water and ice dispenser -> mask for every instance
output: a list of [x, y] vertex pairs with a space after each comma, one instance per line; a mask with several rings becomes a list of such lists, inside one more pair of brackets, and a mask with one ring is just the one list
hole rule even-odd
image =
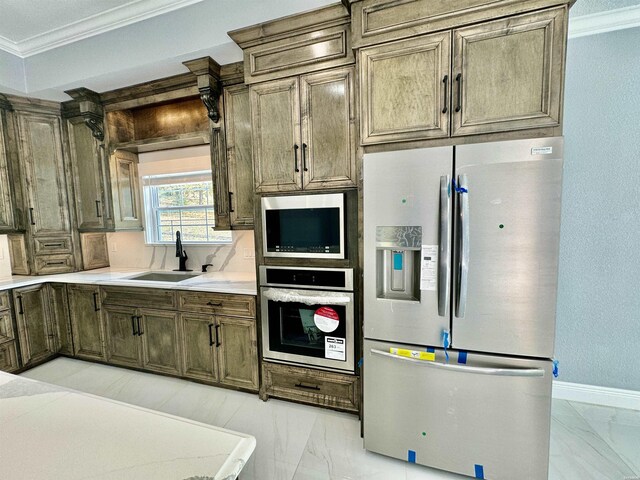
[[420, 302], [420, 272], [421, 264], [420, 259], [422, 240], [422, 226], [377, 226], [376, 231], [376, 272], [377, 298], [382, 299]]

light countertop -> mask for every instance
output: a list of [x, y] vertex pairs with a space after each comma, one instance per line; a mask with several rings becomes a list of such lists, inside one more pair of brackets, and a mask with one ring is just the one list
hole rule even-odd
[[256, 441], [253, 436], [71, 390], [41, 382], [0, 372], [0, 464], [2, 468], [2, 478], [17, 480], [79, 479], [122, 480], [152, 479], [157, 480], [196, 479], [225, 480], [236, 478], [255, 449]]
[[106, 285], [115, 286], [125, 286], [168, 289], [198, 291], [236, 294], [257, 295], [256, 276], [254, 272], [210, 272], [199, 274], [199, 272], [191, 272], [199, 276], [178, 282], [138, 281], [130, 278], [140, 274], [151, 272], [156, 270], [115, 267], [108, 267], [100, 269], [64, 274], [40, 276], [14, 276], [6, 278], [0, 278], [0, 291], [15, 288], [51, 282], [62, 283]]

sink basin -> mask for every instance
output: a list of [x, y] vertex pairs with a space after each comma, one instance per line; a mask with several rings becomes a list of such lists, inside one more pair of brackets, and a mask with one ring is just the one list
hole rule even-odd
[[172, 282], [177, 283], [189, 279], [200, 276], [200, 274], [187, 274], [180, 272], [149, 272], [151, 273], [146, 273], [129, 278], [128, 280], [147, 281]]

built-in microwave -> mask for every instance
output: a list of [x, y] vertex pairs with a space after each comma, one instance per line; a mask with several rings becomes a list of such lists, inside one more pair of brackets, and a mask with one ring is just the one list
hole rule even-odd
[[263, 238], [263, 256], [268, 257], [291, 257], [341, 259], [345, 259], [345, 193], [283, 196], [262, 197], [261, 202]]

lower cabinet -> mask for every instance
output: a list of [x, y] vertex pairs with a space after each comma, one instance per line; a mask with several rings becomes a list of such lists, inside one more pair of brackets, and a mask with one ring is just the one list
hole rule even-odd
[[73, 331], [72, 339], [76, 357], [83, 359], [94, 360], [105, 360], [103, 337], [104, 338], [101, 316], [101, 311], [99, 295], [99, 290], [97, 286], [83, 285], [70, 285], [67, 287], [72, 333]]
[[357, 412], [359, 407], [359, 385], [357, 376], [329, 372], [273, 363], [262, 362], [262, 373], [263, 381], [259, 396], [265, 401], [270, 396], [348, 411]]
[[66, 355], [73, 356], [74, 352], [69, 307], [66, 284], [49, 284], [49, 297], [51, 313], [51, 326], [55, 329], [57, 344], [56, 346], [59, 353]]
[[16, 319], [19, 337], [22, 366], [28, 366], [42, 361], [51, 356], [55, 355], [57, 351], [57, 344], [55, 332], [50, 322], [48, 291], [48, 285], [44, 284], [35, 286], [20, 288], [13, 291]]
[[181, 325], [183, 341], [184, 376], [198, 380], [235, 386], [253, 390], [258, 390], [258, 367], [257, 338], [255, 320], [251, 318], [191, 314], [181, 313]]
[[11, 373], [19, 369], [19, 365], [18, 358], [16, 350], [16, 341], [11, 341], [6, 343], [0, 344], [0, 371], [3, 371]]

